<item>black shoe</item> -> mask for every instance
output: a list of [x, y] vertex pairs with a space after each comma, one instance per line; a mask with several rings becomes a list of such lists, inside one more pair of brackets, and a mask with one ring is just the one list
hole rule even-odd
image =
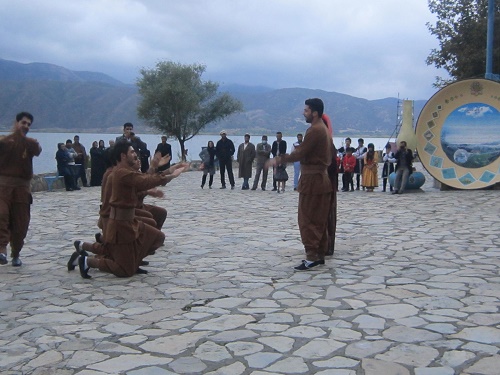
[[277, 188], [273, 188], [272, 191], [277, 191]]
[[209, 189], [212, 189], [212, 187], [213, 186], [209, 185]]
[[81, 241], [77, 240], [75, 242], [74, 240], [74, 245], [75, 249], [78, 254], [80, 253], [80, 246], [79, 248]]
[[201, 186], [202, 190], [204, 187], [203, 183]]
[[0, 253], [0, 265], [4, 265], [8, 263], [8, 260], [6, 254], [2, 253]]
[[66, 191], [73, 191], [73, 189], [71, 188], [67, 188]]
[[88, 275], [88, 270], [89, 272], [90, 267], [85, 268], [85, 262], [86, 256], [80, 256], [79, 259], [79, 268], [81, 277], [85, 279], [90, 279], [91, 277], [92, 276]]
[[231, 187], [231, 190], [234, 190], [235, 188], [235, 186], [233, 184]]
[[73, 190], [81, 190], [81, 188], [79, 187], [74, 187]]
[[103, 242], [102, 238], [102, 234], [99, 232], [95, 234], [95, 238], [96, 242], [102, 244]]
[[[324, 264], [320, 262], [322, 261], [321, 260], [315, 261], [311, 263], [308, 266], [307, 261], [303, 260], [301, 264], [298, 266], [294, 267], [295, 270], [301, 271], [305, 270], [309, 270], [319, 265]], [[323, 261], [324, 263], [324, 260]]]
[[68, 272], [74, 270], [76, 266], [73, 264], [76, 259], [80, 256], [79, 252], [75, 251], [71, 256], [67, 264]]
[[266, 191], [266, 188], [262, 187], [262, 191]]
[[138, 268], [136, 272], [136, 274], [148, 274], [148, 271], [140, 268]]
[[77, 241], [79, 240], [75, 241], [74, 240], [74, 245], [76, 252], [80, 255], [85, 255], [86, 257], [87, 253], [85, 250], [80, 250], [80, 246], [79, 246], [81, 243], [81, 241]]
[[226, 186], [222, 186], [222, 187], [219, 188], [221, 189], [226, 189]]
[[147, 261], [143, 261], [145, 260], [141, 261], [139, 265], [142, 266], [148, 266], [150, 263]]
[[398, 190], [394, 190], [393, 192], [392, 190], [392, 194], [398, 194]]
[[[324, 265], [325, 264], [325, 260], [323, 259], [322, 259], [317, 262], [321, 265]], [[328, 254], [327, 252], [327, 255], [333, 255], [333, 251], [332, 254]]]
[[256, 190], [257, 188], [256, 187], [252, 187], [251, 190]]
[[11, 262], [12, 266], [14, 267], [18, 267], [22, 266], [22, 262], [19, 257], [14, 257]]

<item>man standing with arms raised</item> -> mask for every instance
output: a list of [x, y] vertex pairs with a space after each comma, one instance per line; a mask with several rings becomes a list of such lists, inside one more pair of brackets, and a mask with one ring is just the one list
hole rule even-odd
[[18, 267], [22, 265], [19, 255], [24, 243], [30, 221], [30, 207], [32, 200], [30, 185], [33, 174], [33, 165], [32, 160], [34, 156], [39, 156], [42, 150], [38, 142], [34, 139], [26, 136], [33, 121], [33, 116], [25, 111], [17, 114], [13, 129], [12, 134], [0, 138], [0, 265], [7, 265], [7, 245], [10, 241], [12, 262], [12, 266]]
[[301, 176], [298, 187], [299, 196], [298, 211], [298, 223], [302, 241], [305, 248], [306, 258], [297, 266], [293, 268], [297, 271], [308, 270], [324, 263], [324, 259], [328, 246], [328, 238], [327, 225], [330, 206], [332, 187], [327, 171], [332, 159], [332, 151], [333, 143], [331, 134], [322, 119], [324, 105], [321, 99], [315, 98], [305, 100], [304, 115], [306, 122], [311, 124], [306, 133], [303, 142], [290, 155], [281, 155], [267, 162], [273, 165], [297, 161], [301, 161]]

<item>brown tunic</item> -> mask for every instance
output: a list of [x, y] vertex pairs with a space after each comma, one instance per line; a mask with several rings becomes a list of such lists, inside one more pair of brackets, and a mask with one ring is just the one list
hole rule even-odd
[[29, 225], [30, 219], [30, 206], [32, 202], [32, 198], [30, 188], [30, 181], [33, 175], [32, 158], [41, 154], [41, 148], [39, 144], [36, 140], [24, 136], [18, 133], [14, 133], [0, 138], [0, 251], [5, 252], [7, 244], [10, 242], [11, 246], [11, 257], [17, 257], [22, 249]]
[[106, 185], [110, 184], [111, 190], [111, 195], [109, 200], [110, 214], [104, 229], [104, 237], [108, 251], [106, 257], [98, 259], [97, 267], [102, 271], [112, 273], [119, 277], [129, 277], [135, 274], [143, 258], [152, 253], [163, 244], [165, 237], [163, 233], [154, 227], [138, 220], [135, 214], [138, 201], [138, 191], [146, 190], [167, 183], [167, 176], [145, 174], [123, 167], [115, 167], [112, 173], [108, 176]]
[[306, 260], [315, 261], [323, 259], [327, 251], [328, 243], [328, 236], [327, 225], [330, 209], [332, 205], [332, 184], [328, 176], [327, 169], [331, 162], [333, 142], [327, 127], [321, 122], [309, 127], [305, 134], [303, 142], [290, 154], [281, 156], [281, 162], [288, 162], [301, 161], [301, 175], [297, 189], [299, 193], [298, 224], [306, 254]]

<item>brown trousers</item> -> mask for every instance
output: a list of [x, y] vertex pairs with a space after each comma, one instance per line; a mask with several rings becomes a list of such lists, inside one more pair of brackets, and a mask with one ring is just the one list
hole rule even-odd
[[160, 230], [161, 230], [165, 221], [167, 217], [167, 210], [164, 208], [158, 206], [147, 204], [143, 204], [142, 208], [152, 214], [153, 218], [156, 222], [156, 228]]
[[101, 257], [88, 259], [88, 264], [90, 267], [97, 268], [101, 271], [113, 274], [118, 277], [130, 277], [136, 274], [138, 268], [141, 261], [147, 256], [151, 254], [157, 249], [163, 245], [166, 235], [154, 227], [145, 223], [141, 223], [139, 236], [134, 242], [128, 243], [107, 243], [101, 247], [92, 245], [92, 252], [105, 256]]
[[29, 186], [11, 186], [0, 184], [0, 252], [6, 253], [7, 244], [10, 243], [12, 257], [18, 257], [23, 246], [25, 237], [26, 237], [30, 221], [30, 207], [32, 203], [32, 197]]
[[328, 217], [331, 206], [332, 193], [318, 194], [307, 194], [299, 193], [298, 216], [298, 223], [302, 241], [306, 254], [307, 261], [316, 261], [324, 259], [328, 246]]

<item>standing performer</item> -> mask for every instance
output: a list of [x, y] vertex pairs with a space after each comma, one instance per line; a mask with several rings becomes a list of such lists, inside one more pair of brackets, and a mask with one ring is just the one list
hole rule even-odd
[[329, 132], [332, 137], [332, 160], [327, 170], [329, 179], [331, 183], [332, 187], [327, 227], [328, 239], [326, 253], [324, 254], [330, 256], [334, 254], [336, 233], [337, 213], [337, 203], [338, 181], [339, 168], [337, 162], [338, 151], [333, 143], [333, 128], [329, 115], [323, 114], [322, 118], [329, 131]]
[[33, 116], [26, 112], [17, 113], [12, 134], [0, 138], [0, 265], [7, 265], [7, 245], [10, 241], [12, 266], [19, 267], [22, 263], [19, 256], [29, 227], [30, 219], [30, 207], [32, 200], [30, 185], [33, 174], [33, 165], [32, 160], [34, 156], [39, 156], [42, 150], [37, 140], [26, 136], [33, 121]]
[[321, 99], [315, 98], [305, 100], [304, 116], [307, 123], [311, 124], [306, 133], [302, 144], [289, 155], [283, 154], [268, 161], [268, 165], [275, 165], [287, 162], [301, 161], [301, 176], [298, 187], [299, 196], [298, 211], [298, 223], [302, 241], [305, 249], [306, 257], [295, 269], [300, 271], [309, 269], [325, 263], [324, 259], [328, 246], [328, 231], [327, 226], [331, 205], [332, 184], [328, 175], [327, 170], [332, 160], [333, 144], [332, 136], [322, 119], [324, 105]]

